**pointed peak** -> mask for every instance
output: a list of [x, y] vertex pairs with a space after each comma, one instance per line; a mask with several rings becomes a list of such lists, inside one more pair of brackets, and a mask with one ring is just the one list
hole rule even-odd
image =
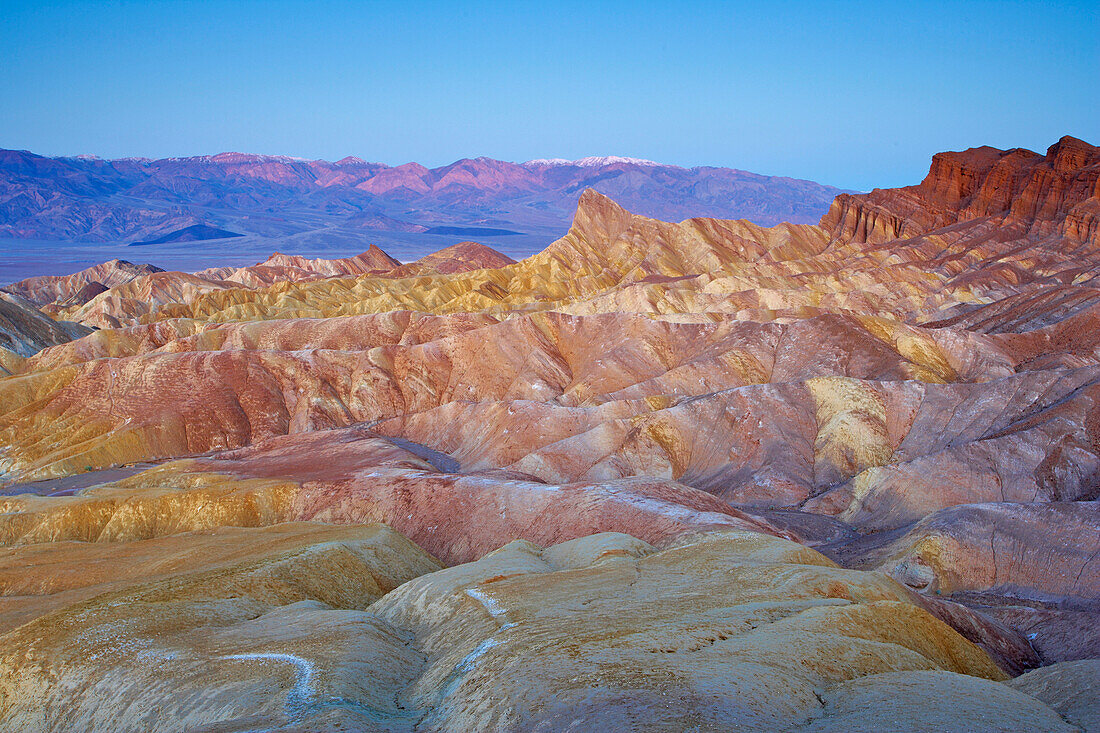
[[1083, 152], [1087, 154], [1094, 154], [1100, 149], [1078, 138], [1067, 135], [1061, 138], [1047, 149], [1047, 157], [1055, 157], [1068, 151], [1079, 152]]
[[1065, 135], [1059, 139], [1059, 140], [1053, 147], [1059, 146], [1081, 148], [1092, 149], [1096, 147], [1081, 139], [1069, 135]]
[[422, 165], [416, 162], [409, 162], [392, 168], [391, 170], [396, 171], [414, 171], [420, 173], [425, 173], [429, 172], [429, 169]]
[[1100, 149], [1080, 139], [1068, 135], [1062, 137], [1058, 142], [1048, 148], [1047, 156], [1052, 162], [1054, 169], [1060, 172], [1066, 172], [1093, 164], [1100, 158]]
[[380, 269], [391, 268], [399, 266], [401, 262], [375, 244], [371, 244], [366, 251], [362, 253], [359, 257], [369, 259]]
[[465, 241], [443, 248], [433, 253], [428, 257], [444, 256], [486, 257], [507, 264], [515, 263], [514, 259], [482, 243], [471, 241]]
[[609, 197], [600, 193], [592, 188], [586, 188], [582, 193], [578, 201], [578, 209], [603, 209], [610, 208], [618, 212], [627, 213], [619, 204]]
[[581, 195], [578, 201], [578, 206], [574, 216], [572, 228], [580, 231], [587, 232], [597, 230], [610, 231], [615, 224], [621, 224], [631, 219], [632, 215], [612, 199], [588, 187]]

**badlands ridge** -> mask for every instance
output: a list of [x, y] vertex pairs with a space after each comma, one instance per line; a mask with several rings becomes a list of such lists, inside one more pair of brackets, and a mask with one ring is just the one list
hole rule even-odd
[[278, 254], [255, 266], [181, 273], [115, 260], [73, 275], [25, 279], [0, 294], [0, 671], [0, 718], [10, 730], [44, 731], [891, 730], [1100, 731], [1100, 149], [1066, 136], [1043, 154], [982, 148], [936, 155], [921, 185], [838, 196], [818, 226], [694, 218], [673, 224], [633, 215], [593, 190], [582, 195], [570, 232], [539, 254], [518, 262], [471, 241], [403, 265], [375, 246], [353, 258], [320, 261]]

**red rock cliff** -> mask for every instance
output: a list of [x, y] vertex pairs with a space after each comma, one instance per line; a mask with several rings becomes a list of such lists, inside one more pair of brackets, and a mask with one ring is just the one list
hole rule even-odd
[[835, 238], [876, 243], [915, 236], [935, 228], [984, 217], [1022, 225], [1026, 231], [1041, 235], [1056, 233], [1072, 239], [1100, 244], [1100, 149], [1068, 135], [1050, 147], [1045, 156], [1021, 148], [1005, 151], [987, 147], [935, 154], [927, 176], [920, 185], [894, 189], [876, 189], [868, 194], [841, 194], [820, 222]]

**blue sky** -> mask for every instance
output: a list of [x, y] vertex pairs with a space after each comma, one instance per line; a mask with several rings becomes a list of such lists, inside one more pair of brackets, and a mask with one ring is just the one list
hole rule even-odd
[[349, 155], [395, 164], [413, 160], [432, 166], [479, 154], [507, 160], [618, 154], [684, 165], [723, 165], [769, 174], [794, 176], [857, 189], [914, 183], [924, 176], [932, 152], [984, 144], [1041, 150], [1066, 133], [1100, 144], [1100, 2], [782, 2], [753, 3], [525, 2], [464, 4], [433, 2], [2, 2], [0, 31], [0, 146], [58, 155], [93, 153], [104, 157], [192, 155], [230, 150], [334, 159]]

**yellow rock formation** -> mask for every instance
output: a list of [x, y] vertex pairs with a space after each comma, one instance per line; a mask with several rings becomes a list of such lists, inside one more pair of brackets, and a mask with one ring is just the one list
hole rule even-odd
[[[329, 528], [284, 525], [258, 530], [189, 534], [125, 544], [107, 556], [95, 546], [21, 547], [7, 556], [7, 565], [101, 558], [94, 577], [74, 578], [53, 566], [36, 589], [5, 583], [5, 590], [64, 596], [66, 603], [0, 636], [4, 653], [0, 715], [11, 724], [33, 730], [109, 729], [116, 731], [259, 727], [459, 730], [561, 728], [571, 725], [676, 731], [695, 726], [747, 730], [835, 730], [856, 724], [963, 730], [980, 715], [988, 730], [1070, 731], [1070, 727], [1040, 700], [998, 683], [1006, 677], [981, 650], [908, 601], [903, 589], [883, 574], [843, 570], [798, 544], [757, 534], [726, 531], [687, 536], [662, 551], [626, 535], [595, 535], [548, 548], [517, 541], [472, 563], [444, 570], [399, 535], [376, 526]], [[905, 689], [903, 698], [889, 699], [887, 689]], [[236, 545], [219, 558], [215, 546]], [[954, 718], [942, 713], [945, 695]], [[169, 547], [182, 555], [165, 561]]]

